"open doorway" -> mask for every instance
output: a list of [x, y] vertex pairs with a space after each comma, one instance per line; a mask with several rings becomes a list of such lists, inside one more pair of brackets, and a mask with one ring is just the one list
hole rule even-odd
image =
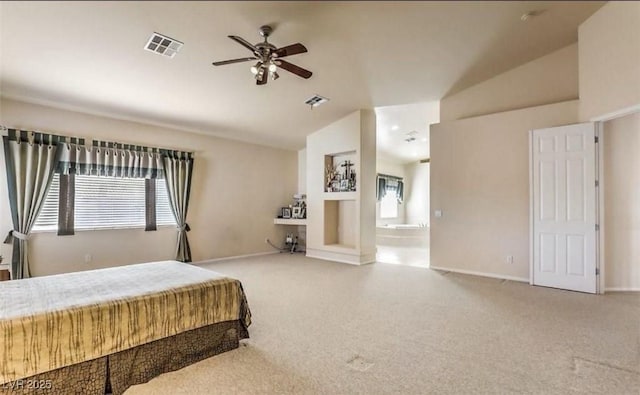
[[430, 168], [429, 125], [439, 122], [439, 102], [423, 102], [419, 103], [376, 108], [377, 149], [376, 210], [376, 242], [378, 262], [424, 267], [429, 267], [430, 225]]
[[637, 202], [640, 191], [640, 160], [638, 154], [640, 150], [640, 111], [636, 111], [612, 118], [604, 119], [601, 125], [600, 142], [600, 178], [600, 221], [601, 225], [599, 258], [601, 262], [600, 290], [605, 292], [618, 291], [640, 291], [640, 246], [637, 241], [640, 234], [640, 207]]

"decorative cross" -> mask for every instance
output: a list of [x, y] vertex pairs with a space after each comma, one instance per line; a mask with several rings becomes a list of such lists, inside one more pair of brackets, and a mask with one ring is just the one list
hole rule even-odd
[[349, 179], [351, 172], [351, 166], [355, 165], [350, 160], [346, 160], [341, 166], [346, 168], [345, 171], [345, 179]]

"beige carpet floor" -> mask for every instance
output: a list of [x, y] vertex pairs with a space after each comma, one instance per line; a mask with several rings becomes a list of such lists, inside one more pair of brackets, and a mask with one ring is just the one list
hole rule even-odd
[[598, 296], [531, 286], [521, 283], [434, 271], [429, 269], [379, 263], [360, 267], [311, 259], [298, 254], [277, 254], [254, 258], [211, 263], [204, 267], [241, 279], [253, 314], [253, 324], [249, 329], [251, 337], [238, 349], [161, 376], [127, 391], [128, 395], [151, 394], [315, 393], [320, 394], [413, 394], [522, 393], [567, 394], [577, 393], [640, 394], [640, 294], [616, 293]]

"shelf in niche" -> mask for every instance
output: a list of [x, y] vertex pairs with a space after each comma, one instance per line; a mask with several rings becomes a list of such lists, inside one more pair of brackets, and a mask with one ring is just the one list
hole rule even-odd
[[326, 200], [356, 200], [357, 198], [357, 192], [324, 192], [323, 195], [323, 199]]
[[338, 252], [353, 251], [357, 242], [357, 231], [355, 226], [359, 222], [356, 217], [357, 209], [357, 199], [345, 200], [332, 200], [324, 199], [324, 235], [323, 244], [325, 247], [330, 246], [337, 246]]
[[[355, 171], [356, 166], [357, 152], [353, 150], [344, 152], [328, 154], [324, 155], [324, 192], [329, 193], [355, 192], [357, 189], [357, 175]], [[333, 176], [330, 175], [330, 169], [334, 169]], [[349, 163], [349, 167], [344, 167], [344, 163]], [[353, 181], [351, 178], [351, 173], [353, 173]], [[331, 179], [336, 180], [332, 182], [328, 181]]]

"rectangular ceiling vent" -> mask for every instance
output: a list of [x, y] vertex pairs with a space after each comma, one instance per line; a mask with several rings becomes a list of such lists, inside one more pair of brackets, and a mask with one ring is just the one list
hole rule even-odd
[[322, 104], [327, 102], [329, 99], [316, 94], [310, 98], [305, 101], [305, 104], [309, 105], [312, 107], [316, 107]]
[[173, 58], [176, 54], [182, 47], [184, 43], [158, 33], [154, 32], [148, 41], [144, 48], [144, 49], [155, 53], [164, 56], [168, 57]]

